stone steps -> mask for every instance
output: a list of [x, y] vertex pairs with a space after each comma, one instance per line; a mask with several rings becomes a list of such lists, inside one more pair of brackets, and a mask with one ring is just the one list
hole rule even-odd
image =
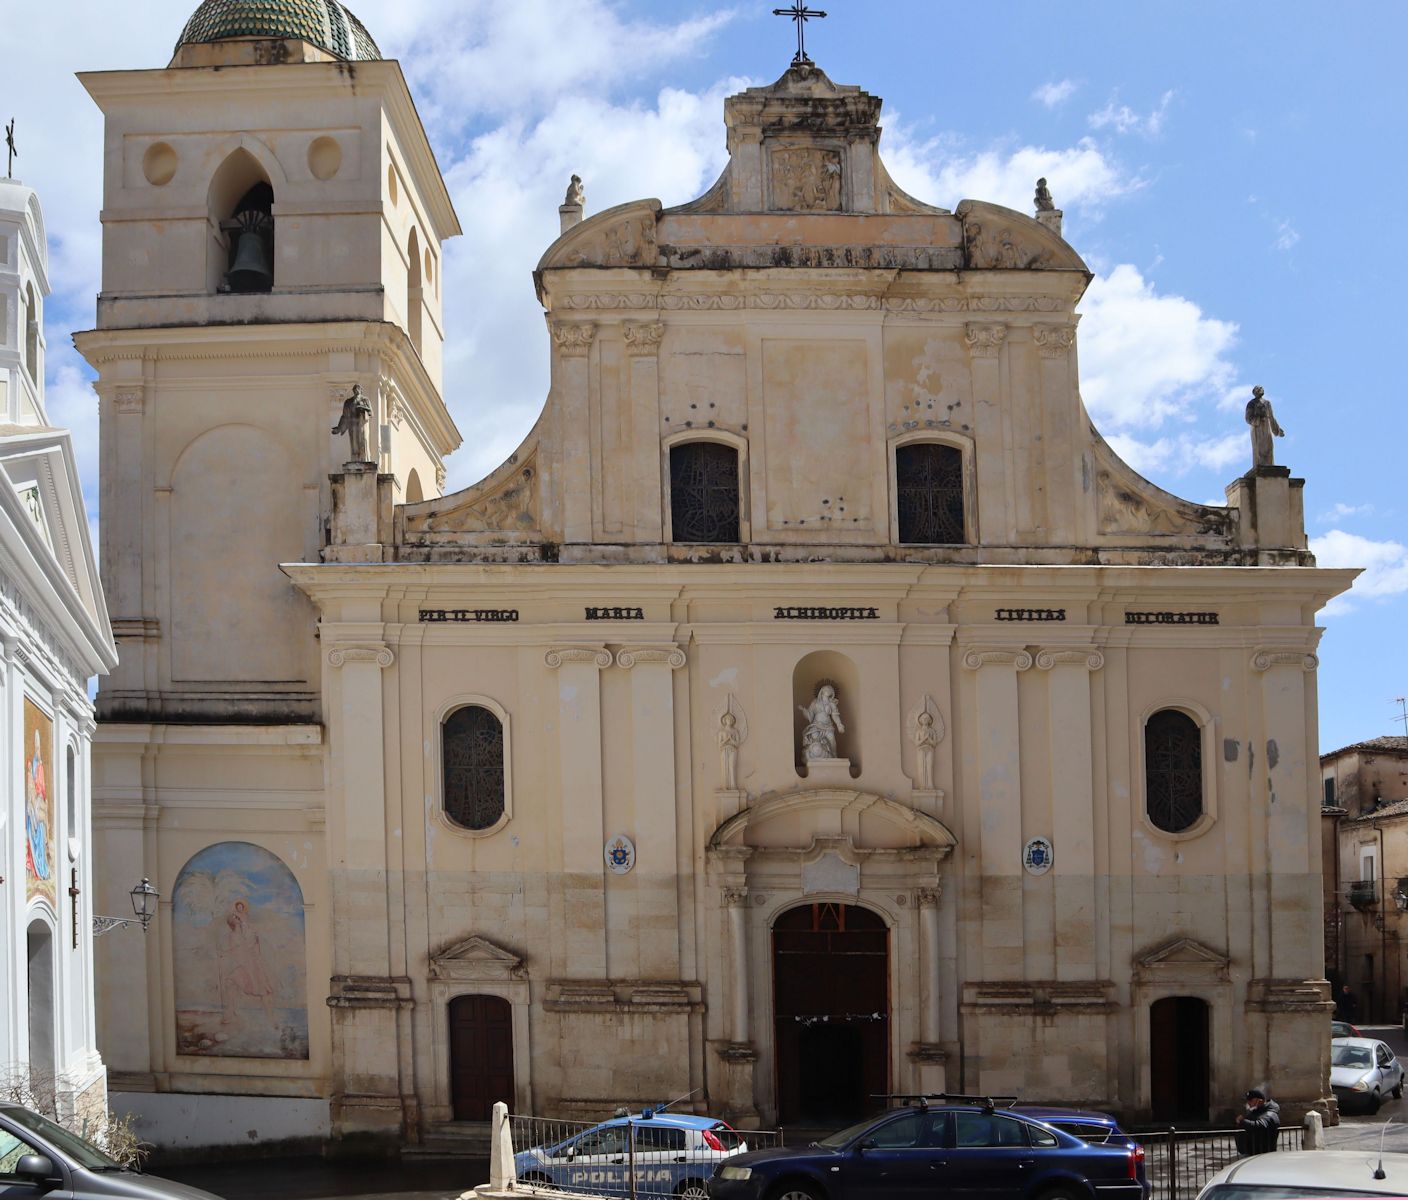
[[466, 1158], [488, 1160], [492, 1138], [490, 1122], [450, 1121], [427, 1126], [420, 1144], [403, 1147], [401, 1153], [406, 1157]]

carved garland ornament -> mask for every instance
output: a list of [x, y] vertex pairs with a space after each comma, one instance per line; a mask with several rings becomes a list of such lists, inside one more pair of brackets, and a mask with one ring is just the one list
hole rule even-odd
[[665, 295], [638, 293], [572, 294], [563, 298], [562, 309], [579, 311], [614, 310], [642, 310], [691, 311], [756, 309], [839, 310], [885, 311], [908, 314], [970, 312], [1061, 312], [1069, 307], [1068, 301], [1056, 296], [882, 297], [868, 294], [768, 293], [747, 296], [729, 295]]
[[395, 663], [395, 654], [388, 646], [340, 646], [331, 650], [326, 658], [333, 668], [340, 668], [349, 663], [374, 663], [385, 670]]
[[1012, 666], [1019, 672], [1030, 669], [1033, 664], [1033, 656], [1023, 648], [974, 648], [967, 651], [963, 659], [964, 666], [970, 670], [976, 670], [988, 665], [997, 665]]
[[628, 324], [623, 327], [623, 331], [628, 355], [635, 356], [657, 356], [665, 328], [664, 323]]
[[583, 647], [564, 647], [551, 649], [546, 652], [544, 661], [549, 668], [558, 669], [566, 663], [592, 663], [602, 669], [610, 667], [614, 660], [611, 652], [603, 648]]
[[1075, 343], [1075, 330], [1073, 326], [1055, 325], [1038, 325], [1033, 327], [1034, 338], [1038, 346], [1041, 358], [1058, 359], [1066, 356]]
[[1299, 666], [1306, 672], [1314, 671], [1319, 665], [1318, 656], [1300, 649], [1264, 647], [1256, 649], [1251, 659], [1251, 667], [1258, 672], [1264, 672], [1275, 666]]

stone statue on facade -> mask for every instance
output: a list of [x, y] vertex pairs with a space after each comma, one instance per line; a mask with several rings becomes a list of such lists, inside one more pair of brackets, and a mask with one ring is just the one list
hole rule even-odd
[[374, 461], [370, 458], [369, 437], [370, 421], [372, 409], [359, 384], [355, 384], [351, 395], [344, 402], [340, 420], [332, 431], [334, 435], [347, 435], [349, 440], [349, 462], [364, 463]]
[[926, 791], [934, 791], [934, 767], [935, 749], [939, 741], [939, 734], [932, 714], [926, 710], [920, 712], [917, 718], [913, 737], [916, 747], [916, 756], [920, 789]]
[[725, 711], [720, 718], [720, 727], [717, 736], [721, 757], [720, 769], [721, 775], [721, 789], [728, 791], [737, 791], [737, 766], [739, 746], [744, 738], [736, 717], [732, 711]]
[[812, 703], [808, 706], [798, 706], [808, 722], [804, 729], [802, 741], [804, 760], [837, 759], [837, 734], [845, 732], [834, 685], [824, 681], [818, 688]]
[[1037, 212], [1055, 212], [1054, 201], [1048, 188], [1046, 177], [1041, 177], [1037, 182], [1034, 203]]
[[1252, 399], [1246, 405], [1245, 419], [1251, 430], [1253, 458], [1253, 468], [1274, 466], [1274, 450], [1273, 437], [1285, 437], [1284, 431], [1276, 421], [1270, 401], [1266, 400], [1263, 386], [1254, 386]]
[[563, 204], [567, 206], [581, 207], [585, 205], [585, 193], [581, 176], [572, 173]]

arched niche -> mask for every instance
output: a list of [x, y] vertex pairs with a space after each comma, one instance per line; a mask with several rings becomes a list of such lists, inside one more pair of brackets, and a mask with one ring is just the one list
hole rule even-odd
[[424, 491], [418, 471], [413, 467], [408, 474], [405, 492], [405, 503], [421, 503], [424, 499]]
[[177, 1053], [182, 1055], [263, 1059], [306, 1060], [309, 1056], [304, 906], [302, 888], [279, 856], [249, 842], [219, 842], [198, 852], [180, 870], [173, 893], [171, 927]]
[[855, 663], [843, 653], [833, 650], [817, 650], [806, 655], [798, 661], [793, 670], [794, 759], [798, 775], [805, 779], [808, 775], [803, 741], [808, 719], [803, 710], [811, 705], [820, 686], [828, 682], [835, 690], [843, 730], [837, 734], [837, 758], [850, 760], [850, 774], [854, 778], [861, 774], [862, 716], [860, 705], [860, 675]]
[[275, 187], [269, 173], [254, 154], [242, 146], [231, 152], [212, 176], [208, 194], [209, 237], [207, 259], [207, 287], [211, 292], [227, 290], [226, 277], [234, 262], [239, 246], [240, 231], [232, 226], [246, 213], [257, 213], [267, 219], [267, 254], [270, 271], [274, 269], [274, 234], [273, 211]]
[[32, 1080], [41, 1086], [52, 1083], [56, 1068], [56, 1035], [54, 938], [52, 927], [43, 919], [34, 919], [27, 929], [28, 1064]]

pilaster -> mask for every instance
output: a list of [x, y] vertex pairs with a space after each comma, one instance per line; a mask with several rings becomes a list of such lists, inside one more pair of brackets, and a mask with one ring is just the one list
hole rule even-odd
[[[557, 322], [550, 326], [553, 343], [553, 387], [559, 422], [558, 439], [563, 447], [584, 443], [590, 428], [590, 356], [596, 333], [595, 324], [578, 322]], [[561, 515], [565, 543], [588, 544], [592, 539], [592, 482], [589, 455], [580, 453], [563, 453], [563, 495], [572, 498]]]

